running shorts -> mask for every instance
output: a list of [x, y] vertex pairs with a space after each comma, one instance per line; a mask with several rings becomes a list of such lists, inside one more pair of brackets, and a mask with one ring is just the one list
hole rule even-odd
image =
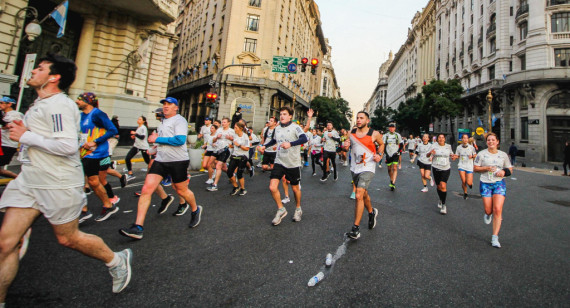
[[417, 162], [417, 166], [418, 165], [420, 169], [431, 170], [431, 164], [425, 164], [418, 160]]
[[262, 161], [262, 165], [273, 165], [276, 157], [276, 152], [264, 152]]
[[480, 182], [480, 191], [481, 197], [492, 197], [492, 195], [499, 195], [506, 196], [506, 184], [504, 179], [502, 180], [497, 182], [491, 183]]
[[336, 154], [335, 152], [323, 151], [323, 162], [325, 163], [327, 159], [331, 159], [329, 160], [334, 161], [336, 158]]
[[462, 172], [466, 172], [467, 174], [471, 174], [474, 172], [472, 171], [467, 170], [460, 168], [458, 168], [458, 171]]
[[225, 163], [230, 156], [231, 154], [228, 148], [222, 150], [214, 155], [215, 156], [217, 161], [224, 163]]
[[432, 174], [434, 178], [436, 185], [439, 185], [441, 181], [442, 182], [447, 183], [448, 180], [450, 176], [450, 169], [446, 170], [442, 170], [435, 168], [431, 168], [433, 169]]
[[111, 166], [111, 162], [110, 157], [106, 157], [104, 158], [82, 158], [81, 160], [85, 176], [89, 177], [98, 175], [100, 171], [105, 171]]
[[362, 188], [368, 190], [368, 188], [375, 174], [375, 173], [368, 171], [363, 171], [365, 172], [357, 173], [351, 172], [353, 182], [356, 188]]
[[393, 164], [397, 164], [399, 163], [399, 159], [400, 153], [398, 152], [397, 151], [394, 155], [390, 156], [389, 157], [386, 153], [386, 164], [387, 166], [391, 166]]
[[11, 161], [13, 157], [17, 151], [17, 148], [3, 146], [1, 147], [2, 149], [3, 154], [4, 155], [0, 156], [0, 166], [4, 166], [10, 164]]
[[214, 152], [212, 151], [206, 151], [204, 155], [204, 157], [213, 156], [215, 156]]
[[156, 174], [161, 176], [165, 178], [170, 175], [173, 183], [178, 183], [185, 182], [188, 178], [188, 174], [187, 170], [189, 166], [189, 160], [170, 162], [160, 162], [155, 160], [150, 169], [148, 173], [151, 174]]
[[301, 178], [301, 173], [300, 168], [302, 167], [287, 168], [283, 166], [280, 164], [275, 164], [273, 169], [271, 172], [270, 179], [281, 179], [284, 175], [286, 180], [290, 182], [291, 185], [299, 185]]

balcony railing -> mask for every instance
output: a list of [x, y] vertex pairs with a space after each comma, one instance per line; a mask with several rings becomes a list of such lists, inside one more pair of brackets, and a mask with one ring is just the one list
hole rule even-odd
[[470, 45], [468, 47], [468, 53], [471, 53], [473, 50], [473, 45], [471, 42]]
[[488, 38], [493, 35], [495, 34], [496, 28], [496, 24], [494, 23], [492, 24], [491, 24], [487, 30], [486, 34]]
[[481, 35], [478, 39], [478, 46], [481, 46], [483, 42], [483, 38]]
[[570, 4], [570, 0], [550, 0], [547, 2], [548, 6], [553, 6], [557, 5]]
[[555, 33], [551, 34], [551, 39], [570, 39], [570, 32], [564, 32], [560, 33]]
[[464, 54], [464, 52], [465, 51], [461, 50], [459, 56], [461, 58], [463, 58]]
[[527, 4], [525, 4], [520, 7], [519, 8], [516, 13], [516, 17], [514, 18], [519, 18], [520, 16], [529, 12], [529, 5]]

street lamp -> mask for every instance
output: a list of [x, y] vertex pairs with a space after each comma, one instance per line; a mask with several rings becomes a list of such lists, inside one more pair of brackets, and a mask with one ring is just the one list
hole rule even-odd
[[33, 19], [24, 29], [24, 30], [29, 41], [32, 41], [41, 34], [42, 30], [40, 24], [38, 20], [38, 12], [36, 8], [32, 7], [25, 7], [17, 11], [17, 12], [14, 16], [16, 28], [15, 28], [11, 45], [8, 54], [8, 60], [7, 58], [5, 69], [8, 69], [14, 46], [18, 35], [20, 30], [23, 26], [24, 21], [26, 17], [32, 17]]
[[492, 132], [492, 114], [491, 116], [492, 108], [492, 100], [493, 98], [492, 93], [490, 88], [489, 91], [486, 97], [486, 98], [488, 105], [488, 131], [489, 133]]

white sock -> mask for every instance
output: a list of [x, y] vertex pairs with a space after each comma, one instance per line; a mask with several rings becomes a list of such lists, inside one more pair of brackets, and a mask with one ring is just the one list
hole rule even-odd
[[106, 266], [110, 268], [114, 267], [120, 264], [120, 258], [117, 253], [114, 253], [114, 256], [112, 261], [108, 263], [106, 263]]

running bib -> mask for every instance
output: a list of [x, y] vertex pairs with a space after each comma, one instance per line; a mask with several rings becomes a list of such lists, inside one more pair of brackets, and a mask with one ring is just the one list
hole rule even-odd
[[88, 134], [86, 133], [81, 133], [80, 136], [80, 145], [82, 145], [86, 143], [88, 139]]
[[22, 162], [23, 163], [31, 163], [30, 159], [28, 155], [28, 146], [21, 144], [19, 148], [18, 161]]
[[462, 163], [467, 163], [469, 160], [468, 156], [466, 155], [462, 155], [460, 158]]
[[446, 157], [437, 157], [436, 160], [436, 164], [439, 165], [443, 165], [441, 166], [447, 165], [448, 162]]

